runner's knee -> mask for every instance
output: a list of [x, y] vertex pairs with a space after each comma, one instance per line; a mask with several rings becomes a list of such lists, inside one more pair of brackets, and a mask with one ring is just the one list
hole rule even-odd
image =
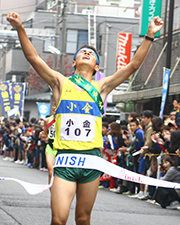
[[65, 225], [67, 220], [64, 220], [57, 217], [53, 217], [52, 220], [51, 225]]
[[90, 216], [86, 215], [82, 215], [84, 216], [76, 216], [76, 220], [75, 218], [76, 222], [76, 225], [89, 225], [90, 223]]

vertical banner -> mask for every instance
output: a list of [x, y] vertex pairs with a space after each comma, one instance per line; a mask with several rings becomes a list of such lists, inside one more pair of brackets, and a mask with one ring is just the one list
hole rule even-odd
[[132, 34], [130, 33], [119, 33], [118, 36], [118, 42], [117, 53], [116, 70], [117, 71], [128, 64], [130, 61], [131, 54], [131, 50]]
[[[142, 11], [141, 15], [140, 24], [140, 36], [142, 36], [146, 35], [148, 28], [149, 22], [156, 16], [162, 17], [161, 16], [162, 0], [141, 0]], [[160, 35], [160, 31], [155, 34], [155, 37], [159, 37]]]
[[163, 118], [163, 116], [165, 104], [166, 100], [168, 87], [169, 83], [170, 71], [171, 70], [164, 67], [163, 68], [163, 75], [164, 73], [163, 78], [163, 85], [162, 94], [162, 98], [160, 112], [159, 116], [162, 120]]
[[39, 115], [40, 118], [45, 119], [46, 117], [46, 116], [50, 115], [50, 103], [41, 103], [37, 102], [37, 104]]
[[1, 83], [0, 84], [0, 98], [1, 104], [3, 115], [7, 114], [7, 111], [11, 110], [12, 106], [11, 98], [10, 93], [10, 86], [8, 82], [3, 82]]
[[[105, 77], [105, 74], [99, 71], [97, 71], [96, 76], [96, 81], [98, 81]], [[104, 112], [103, 116], [107, 115], [106, 114], [107, 102], [107, 97], [104, 104]]]
[[15, 113], [15, 116], [20, 116], [21, 118], [23, 117], [24, 105], [25, 88], [25, 83], [12, 83], [12, 89], [11, 87], [12, 93], [11, 92], [12, 98], [12, 109], [18, 107], [19, 110], [20, 111]]

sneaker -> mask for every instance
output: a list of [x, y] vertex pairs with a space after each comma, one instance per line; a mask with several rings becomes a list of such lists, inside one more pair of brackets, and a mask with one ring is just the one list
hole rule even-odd
[[20, 160], [19, 159], [14, 162], [14, 163], [19, 164]]
[[20, 165], [21, 163], [21, 165], [25, 163], [25, 160], [21, 160], [19, 163]]
[[14, 158], [10, 158], [9, 161], [14, 162]]
[[177, 207], [180, 207], [180, 203], [178, 201], [175, 201], [171, 202], [169, 206], [166, 206], [166, 209], [177, 209]]
[[123, 193], [128, 191], [128, 188], [126, 186], [122, 185], [123, 186], [118, 186], [117, 191], [116, 193], [119, 194], [123, 194]]
[[149, 199], [148, 195], [141, 195], [137, 197], [139, 198], [137, 199], [144, 200], [148, 200]]
[[152, 199], [149, 199], [145, 202], [148, 202], [152, 204], [156, 204], [156, 201]]
[[136, 199], [137, 199], [142, 196], [145, 196], [143, 194], [137, 193], [139, 194], [129, 195], [129, 197]]
[[119, 185], [116, 189], [116, 193], [119, 193], [121, 191], [121, 187]]
[[117, 192], [117, 189], [115, 188], [110, 188], [109, 191], [113, 192]]
[[26, 163], [23, 165], [28, 166], [32, 165], [30, 164], [32, 163]]
[[126, 195], [131, 195], [135, 194], [130, 191], [126, 191], [128, 192], [124, 192], [121, 194]]
[[104, 189], [106, 188], [102, 185], [98, 186], [98, 189]]
[[3, 160], [5, 161], [9, 161], [10, 157], [4, 157]]

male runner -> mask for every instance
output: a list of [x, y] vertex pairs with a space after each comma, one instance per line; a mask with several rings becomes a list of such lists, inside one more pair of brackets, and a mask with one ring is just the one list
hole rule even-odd
[[[53, 148], [58, 150], [58, 154], [64, 153], [77, 153], [95, 155], [101, 157], [100, 149], [103, 145], [102, 134], [102, 124], [101, 117], [102, 101], [98, 106], [96, 103], [96, 97], [100, 95], [103, 103], [107, 96], [112, 90], [123, 82], [133, 73], [137, 70], [143, 61], [150, 47], [155, 34], [161, 29], [163, 22], [159, 17], [153, 18], [149, 25], [146, 37], [130, 63], [111, 76], [106, 77], [96, 82], [92, 81], [93, 74], [99, 70], [99, 57], [95, 49], [89, 46], [85, 46], [77, 51], [72, 64], [75, 69], [75, 77], [76, 83], [65, 77], [61, 74], [49, 68], [43, 60], [38, 55], [28, 38], [19, 16], [17, 13], [11, 12], [7, 15], [7, 19], [17, 31], [24, 55], [40, 76], [51, 86], [55, 103], [57, 107], [56, 112], [56, 134]], [[100, 171], [75, 168], [55, 168], [54, 173], [55, 173], [54, 182], [51, 191], [52, 225], [59, 224], [66, 224], [68, 217], [71, 204], [76, 194], [76, 202], [75, 219], [77, 225], [89, 225], [91, 212], [94, 204], [97, 192], [101, 173]], [[94, 90], [94, 100], [88, 93], [89, 88]], [[83, 87], [79, 87], [79, 83], [86, 83], [86, 92]], [[84, 128], [89, 126], [89, 129]]]
[[54, 162], [56, 155], [57, 151], [53, 150], [53, 144], [55, 136], [55, 121], [56, 123], [55, 114], [55, 110], [56, 108], [55, 103], [54, 101], [52, 108], [52, 113], [54, 114], [44, 120], [44, 133], [47, 138], [48, 136], [48, 145], [47, 143], [45, 151], [46, 157], [46, 161], [48, 169], [49, 179], [49, 185], [50, 183], [53, 172], [53, 168]]

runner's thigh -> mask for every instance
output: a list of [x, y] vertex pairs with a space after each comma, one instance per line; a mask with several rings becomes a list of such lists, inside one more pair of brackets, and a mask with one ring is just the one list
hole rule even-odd
[[76, 199], [77, 197], [76, 206], [76, 219], [77, 221], [79, 217], [81, 217], [85, 218], [90, 219], [90, 215], [95, 201], [98, 189], [100, 176], [93, 181], [86, 183], [80, 184], [76, 184], [78, 185], [77, 188]]
[[76, 184], [75, 182], [71, 182], [58, 177], [55, 174], [54, 181], [51, 191], [51, 201], [52, 217], [52, 221], [58, 223], [63, 224], [67, 221], [71, 204], [76, 192]]

